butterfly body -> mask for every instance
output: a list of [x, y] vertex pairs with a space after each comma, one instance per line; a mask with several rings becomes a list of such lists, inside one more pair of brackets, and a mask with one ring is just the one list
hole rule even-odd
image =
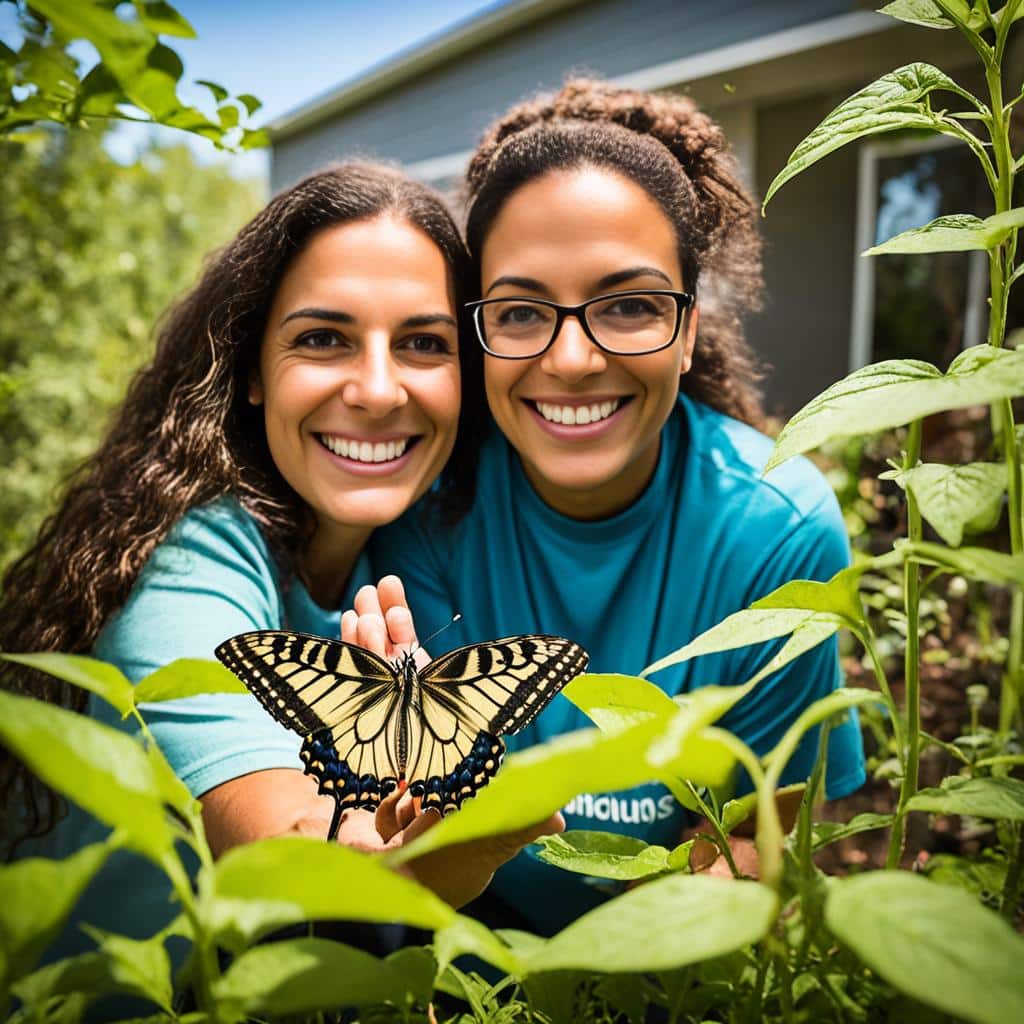
[[233, 671], [276, 719], [305, 738], [300, 754], [306, 772], [317, 779], [319, 792], [333, 796], [337, 807], [332, 833], [342, 810], [349, 808], [373, 809], [403, 781], [423, 805], [445, 814], [457, 808], [495, 775], [505, 748], [500, 736], [520, 731], [569, 681], [585, 669], [589, 657], [577, 644], [563, 638], [540, 635], [519, 636], [458, 648], [418, 670], [411, 654], [404, 654], [394, 665], [356, 645], [284, 631], [261, 631], [235, 636], [218, 647], [215, 655]]

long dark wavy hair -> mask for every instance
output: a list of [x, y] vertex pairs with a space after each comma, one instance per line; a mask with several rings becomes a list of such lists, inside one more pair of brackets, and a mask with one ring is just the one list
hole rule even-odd
[[[100, 448], [73, 475], [57, 511], [44, 522], [34, 543], [5, 573], [0, 594], [0, 650], [89, 653], [108, 618], [124, 603], [149, 555], [186, 511], [223, 496], [232, 496], [256, 520], [283, 573], [291, 567], [313, 530], [309, 510], [276, 469], [266, 441], [262, 410], [247, 402], [247, 382], [258, 360], [265, 322], [282, 275], [315, 234], [327, 227], [387, 215], [404, 219], [431, 237], [452, 270], [459, 311], [472, 288], [465, 245], [445, 204], [432, 190], [387, 166], [350, 162], [313, 175], [275, 197], [229, 244], [209, 257], [198, 283], [164, 318], [152, 361], [136, 375]], [[22, 837], [48, 832], [62, 810], [62, 802], [8, 753], [0, 751], [0, 817]], [[439, 499], [448, 518], [457, 518], [469, 506], [480, 429], [471, 402], [460, 421], [455, 449], [444, 472]], [[86, 694], [43, 673], [0, 663], [0, 686], [80, 710], [86, 705]], [[478, 347], [459, 345], [464, 390], [482, 393]]]
[[489, 127], [471, 159], [466, 180], [467, 244], [478, 271], [482, 246], [498, 213], [514, 191], [548, 172], [594, 166], [613, 170], [644, 188], [675, 226], [685, 286], [700, 296], [701, 312], [692, 367], [681, 379], [681, 387], [692, 396], [726, 414], [756, 426], [764, 420], [759, 384], [763, 376], [756, 358], [744, 339], [742, 317], [760, 308], [763, 285], [756, 205], [738, 176], [738, 168], [722, 130], [687, 97], [617, 88], [588, 78], [570, 78], [558, 93], [540, 96], [516, 105]]

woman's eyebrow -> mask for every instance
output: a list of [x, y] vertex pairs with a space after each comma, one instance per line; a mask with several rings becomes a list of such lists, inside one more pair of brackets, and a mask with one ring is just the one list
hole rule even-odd
[[489, 287], [486, 294], [488, 294], [496, 288], [503, 285], [513, 286], [536, 292], [547, 293], [548, 289], [538, 280], [529, 278], [509, 275], [505, 275], [496, 279]]
[[279, 326], [283, 326], [290, 321], [299, 318], [305, 318], [323, 320], [339, 323], [348, 324], [355, 323], [355, 318], [350, 314], [341, 311], [316, 308], [304, 308], [289, 313], [281, 322]]
[[674, 285], [671, 278], [662, 271], [654, 267], [646, 266], [637, 266], [612, 273], [603, 277], [598, 281], [596, 286], [598, 290], [614, 287], [635, 278], [651, 276], [657, 277], [665, 281], [670, 286]]
[[405, 328], [415, 328], [432, 326], [438, 324], [443, 324], [458, 328], [457, 322], [451, 315], [440, 313], [426, 314], [413, 316], [408, 318], [402, 322], [401, 326]]

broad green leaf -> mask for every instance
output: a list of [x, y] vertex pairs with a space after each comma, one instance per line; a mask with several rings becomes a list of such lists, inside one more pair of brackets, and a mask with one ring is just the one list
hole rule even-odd
[[975, 778], [953, 776], [943, 780], [941, 787], [921, 790], [908, 801], [907, 809], [937, 814], [962, 815], [1024, 822], [1024, 781], [1007, 777]]
[[937, 116], [929, 111], [924, 101], [931, 92], [938, 90], [953, 92], [973, 102], [973, 97], [937, 68], [925, 63], [912, 63], [888, 73], [847, 99], [829, 114], [794, 150], [783, 169], [771, 183], [764, 201], [765, 206], [782, 185], [824, 157], [847, 144], [876, 134], [903, 129], [923, 129], [940, 130], [941, 124]]
[[531, 1017], [546, 1024], [578, 1024], [580, 1019], [578, 991], [582, 982], [588, 978], [587, 972], [571, 970], [560, 970], [531, 975], [522, 980], [522, 988], [528, 1002]]
[[940, 217], [922, 227], [903, 232], [865, 251], [862, 255], [869, 256], [888, 254], [909, 254], [989, 250], [997, 248], [1014, 230], [1024, 226], [1024, 208], [1018, 208], [991, 216], [983, 220], [975, 216], [958, 214]]
[[177, 95], [177, 84], [183, 72], [183, 65], [177, 53], [163, 44], [157, 44], [147, 54], [145, 67], [129, 81], [125, 83], [125, 90], [131, 102], [148, 113], [157, 121], [164, 122], [183, 106]]
[[966, 547], [954, 549], [930, 542], [907, 542], [899, 547], [905, 558], [911, 557], [923, 563], [941, 567], [951, 572], [992, 583], [1024, 586], [1024, 554], [1010, 555], [984, 548]]
[[238, 144], [241, 150], [246, 151], [250, 149], [266, 147], [270, 145], [270, 137], [268, 133], [265, 129], [244, 129]]
[[172, 6], [164, 0], [132, 0], [142, 23], [154, 34], [172, 36], [182, 38], [196, 38], [195, 31], [189, 22]]
[[595, 994], [604, 999], [624, 1014], [627, 1021], [644, 1021], [648, 1002], [649, 985], [647, 979], [639, 975], [610, 975], [603, 978], [595, 988]]
[[128, 99], [121, 85], [104, 64], [100, 63], [93, 67], [82, 81], [80, 97], [82, 116], [106, 116], [115, 114], [120, 104], [127, 103]]
[[566, 969], [614, 972], [667, 970], [717, 957], [763, 938], [778, 913], [778, 899], [772, 890], [755, 882], [737, 881], [700, 875], [675, 874], [640, 886], [592, 910], [564, 929], [527, 959], [526, 968], [529, 973]]
[[240, 679], [219, 663], [200, 659], [177, 659], [141, 680], [134, 688], [134, 699], [137, 704], [153, 703], [212, 693], [234, 693], [245, 694], [249, 692]]
[[835, 616], [823, 613], [815, 615], [797, 627], [783, 646], [749, 681], [752, 685], [772, 674], [835, 634], [840, 627], [840, 620]]
[[777, 438], [775, 448], [765, 468], [765, 473], [793, 456], [813, 449], [833, 438], [870, 434], [901, 426], [936, 412], [991, 402], [1024, 394], [1024, 352], [981, 345], [967, 349], [958, 355], [944, 375], [932, 364], [916, 360], [889, 360], [858, 369], [813, 399], [791, 418]]
[[687, 759], [688, 743], [695, 740], [703, 755], [707, 745], [697, 735], [702, 728], [719, 717], [747, 691], [743, 688], [704, 687], [686, 697], [686, 703], [670, 720], [651, 719], [609, 735], [588, 729], [560, 736], [549, 742], [510, 755], [491, 783], [461, 809], [388, 858], [402, 864], [411, 858], [452, 843], [519, 830], [546, 819], [581, 792], [613, 792], [666, 776], [684, 774], [697, 784], [721, 785], [722, 777], [702, 778], [698, 771], [707, 758]]
[[538, 841], [540, 859], [564, 870], [597, 877], [620, 880], [634, 880], [665, 872], [668, 868], [669, 849], [660, 846], [649, 845], [640, 839], [615, 833], [579, 830], [542, 837]]
[[948, 545], [959, 547], [965, 533], [983, 532], [994, 527], [1000, 515], [1002, 498], [1007, 482], [1006, 467], [996, 463], [971, 463], [960, 465], [923, 464], [908, 470], [897, 472], [895, 477], [902, 487], [911, 491], [917, 500], [922, 514]]
[[120, 731], [93, 721], [89, 717], [30, 698], [0, 691], [0, 741], [25, 763], [44, 783], [75, 802], [106, 825], [122, 830], [127, 845], [159, 862], [171, 852], [173, 838], [163, 808], [162, 787], [142, 746]]
[[236, 100], [242, 104], [250, 117], [256, 113], [263, 105], [259, 99], [251, 94], [244, 93], [237, 96]]
[[393, 921], [427, 929], [440, 928], [454, 920], [455, 912], [431, 891], [387, 868], [379, 858], [357, 852], [343, 845], [310, 838], [291, 837], [269, 839], [233, 848], [216, 863], [208, 890], [201, 887], [201, 910], [208, 927], [233, 949], [274, 928], [301, 921], [340, 919], [379, 922]]
[[118, 990], [133, 992], [143, 995], [166, 1011], [170, 1011], [173, 994], [170, 958], [163, 944], [163, 936], [142, 940], [137, 940], [106, 932], [88, 925], [83, 925], [84, 930], [97, 942], [100, 953], [107, 959], [110, 976]]
[[1024, 1002], [1024, 940], [1005, 921], [964, 892], [935, 884], [906, 871], [874, 871], [853, 878], [834, 879], [825, 903], [825, 920], [830, 930], [889, 984], [927, 1005], [978, 1024], [1000, 1024], [1019, 1019]]
[[1000, 898], [1005, 884], [1008, 863], [1005, 858], [995, 855], [989, 857], [971, 858], [947, 854], [936, 854], [929, 857], [924, 866], [924, 872], [930, 881], [961, 889], [981, 900], [994, 901]]
[[465, 915], [453, 915], [453, 920], [435, 932], [432, 944], [440, 975], [458, 956], [469, 954], [479, 957], [513, 978], [521, 978], [524, 973], [524, 966], [519, 951], [510, 947], [504, 939], [504, 933], [501, 938], [479, 921]]
[[851, 624], [863, 624], [865, 620], [859, 593], [859, 584], [862, 570], [856, 566], [838, 571], [830, 580], [823, 582], [808, 580], [793, 580], [784, 584], [771, 593], [753, 603], [751, 608], [794, 608], [839, 615]]
[[816, 822], [812, 827], [812, 849], [816, 851], [840, 840], [868, 831], [889, 827], [894, 815], [865, 812], [854, 816], [849, 822]]
[[[879, 12], [908, 23], [936, 29], [950, 29], [956, 27], [956, 22], [951, 19], [931, 0], [896, 0], [882, 8]], [[956, 12], [961, 22], [975, 30], [985, 28], [985, 17], [982, 11], [972, 11], [965, 0], [952, 0], [946, 5]]]
[[615, 732], [656, 716], [665, 717], [676, 714], [679, 706], [659, 687], [639, 677], [613, 674], [583, 674], [572, 680], [562, 691], [563, 695], [582, 711], [604, 732]]
[[0, 654], [1, 659], [34, 668], [94, 693], [111, 705], [124, 717], [130, 713], [134, 705], [133, 687], [129, 680], [113, 665], [86, 656], [52, 653], [35, 653], [31, 654]]
[[218, 108], [217, 113], [219, 122], [222, 128], [229, 130], [238, 126], [240, 116], [238, 107], [230, 103], [226, 103]]
[[63, 860], [28, 858], [0, 867], [0, 947], [5, 955], [10, 978], [17, 978], [30, 971], [61, 930], [85, 888], [106, 861], [115, 846], [111, 841], [87, 846]]
[[219, 1011], [240, 1018], [253, 1015], [274, 1017], [388, 1003], [403, 1005], [406, 997], [415, 994], [407, 985], [405, 978], [393, 965], [358, 949], [325, 939], [304, 938], [259, 945], [242, 953], [215, 984], [213, 992]]

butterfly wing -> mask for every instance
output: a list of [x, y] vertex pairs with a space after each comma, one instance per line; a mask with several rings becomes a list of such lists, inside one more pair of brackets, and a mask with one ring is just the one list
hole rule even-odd
[[499, 736], [517, 732], [531, 721], [570, 680], [585, 669], [589, 655], [577, 644], [561, 637], [525, 634], [459, 648], [431, 662], [419, 675], [419, 715], [410, 715], [408, 780], [412, 794], [423, 796], [423, 806], [439, 809], [442, 814], [454, 809], [484, 786], [496, 772], [505, 748]]
[[396, 785], [400, 770], [397, 729], [402, 695], [395, 672], [384, 660], [359, 646], [286, 631], [257, 631], [236, 636], [219, 645], [214, 654], [239, 677], [275, 719], [305, 738], [300, 755], [306, 766], [305, 771], [317, 778], [320, 792], [333, 795], [341, 806], [373, 809]]

